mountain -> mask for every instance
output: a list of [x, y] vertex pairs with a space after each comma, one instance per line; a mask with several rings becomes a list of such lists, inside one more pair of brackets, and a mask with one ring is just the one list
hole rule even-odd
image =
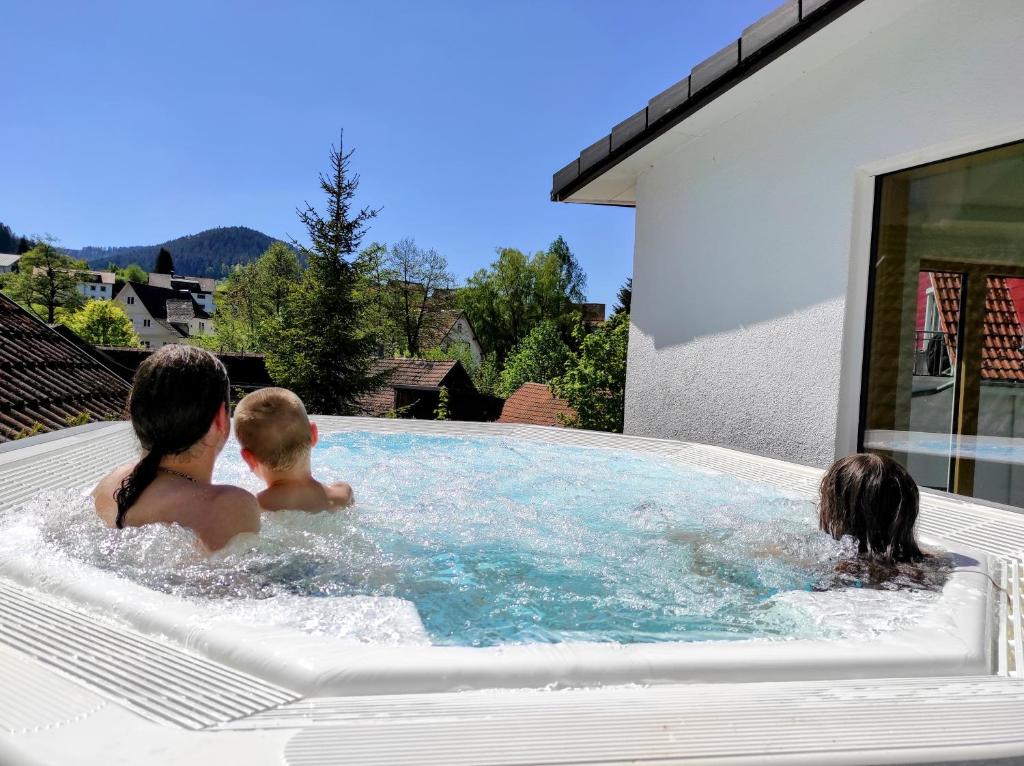
[[121, 267], [135, 262], [148, 271], [152, 269], [156, 255], [162, 246], [172, 253], [176, 273], [194, 276], [226, 277], [234, 265], [247, 263], [261, 256], [275, 239], [261, 232], [246, 227], [234, 226], [214, 228], [154, 245], [111, 247], [87, 247], [77, 250], [67, 250], [70, 256], [84, 260], [93, 268], [104, 269], [111, 263]]

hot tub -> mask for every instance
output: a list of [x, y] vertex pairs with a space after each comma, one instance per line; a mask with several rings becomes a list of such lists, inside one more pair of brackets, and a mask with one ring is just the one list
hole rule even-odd
[[[70, 528], [58, 540], [53, 529], [27, 522], [8, 527], [0, 547], [0, 575], [73, 601], [81, 606], [303, 695], [378, 695], [489, 689], [950, 676], [992, 674], [998, 663], [997, 563], [978, 546], [927, 535], [925, 542], [949, 552], [953, 566], [940, 592], [915, 594], [843, 587], [822, 590], [808, 561], [778, 563], [756, 549], [784, 547], [786, 556], [827, 557], [831, 550], [813, 531], [813, 503], [818, 471], [695, 445], [545, 429], [323, 419], [314, 468], [324, 478], [345, 478], [356, 484], [360, 508], [330, 518], [288, 514], [267, 521], [269, 544], [240, 540], [211, 564], [189, 557], [179, 533], [151, 528], [123, 533]], [[133, 458], [134, 444], [122, 426], [78, 476], [47, 477], [42, 483], [88, 487], [103, 467]], [[9, 515], [77, 499], [73, 494], [33, 492], [7, 503]], [[216, 477], [258, 488], [238, 459], [227, 452]], [[298, 562], [278, 555], [290, 543], [300, 547], [312, 536], [315, 543]], [[349, 556], [351, 546], [370, 548], [346, 567], [332, 567], [328, 558]], [[268, 571], [231, 581], [234, 570], [261, 560]], [[109, 550], [118, 535], [131, 550]], [[925, 495], [924, 520], [935, 501]]]

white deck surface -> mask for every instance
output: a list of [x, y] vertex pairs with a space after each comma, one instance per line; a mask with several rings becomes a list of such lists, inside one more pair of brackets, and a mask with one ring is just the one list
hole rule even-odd
[[[757, 764], [1024, 763], [1024, 661], [1020, 616], [1024, 515], [926, 492], [922, 505], [921, 532], [930, 537], [984, 551], [999, 559], [1004, 588], [993, 651], [997, 662], [992, 674], [935, 678], [676, 684], [553, 691], [496, 691], [358, 696], [307, 696], [202, 656], [185, 646], [97, 616], [72, 602], [21, 581], [0, 580], [0, 764], [173, 764], [517, 764], [646, 763]], [[812, 469], [698, 445], [536, 427], [318, 418], [322, 431], [362, 430], [491, 435], [651, 451], [749, 478], [813, 492], [820, 473]], [[47, 489], [85, 486], [114, 465], [131, 458], [134, 444], [124, 423], [0, 450], [0, 511]]]

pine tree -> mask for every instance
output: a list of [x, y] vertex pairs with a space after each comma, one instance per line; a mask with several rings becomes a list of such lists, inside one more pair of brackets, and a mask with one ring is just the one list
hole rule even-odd
[[154, 273], [170, 275], [174, 273], [174, 262], [171, 254], [166, 248], [161, 247], [156, 257], [154, 265]]
[[613, 311], [613, 315], [624, 313], [629, 315], [631, 306], [632, 278], [630, 276], [619, 290], [617, 294], [617, 303], [614, 307]]
[[19, 238], [17, 249], [17, 254], [22, 255], [30, 251], [34, 247], [34, 243], [23, 236]]
[[365, 207], [354, 213], [351, 204], [359, 184], [359, 176], [348, 171], [352, 152], [345, 153], [341, 144], [338, 148], [330, 147], [330, 174], [320, 176], [320, 186], [327, 198], [326, 210], [322, 213], [308, 203], [296, 212], [307, 230], [310, 247], [297, 244], [307, 264], [301, 288], [293, 292], [278, 318], [270, 322], [266, 343], [268, 369], [275, 380], [295, 391], [304, 401], [309, 411], [321, 414], [348, 414], [356, 410], [360, 397], [384, 384], [384, 378], [371, 372], [376, 340], [364, 329], [356, 293], [358, 274], [353, 260], [369, 222], [379, 211]]

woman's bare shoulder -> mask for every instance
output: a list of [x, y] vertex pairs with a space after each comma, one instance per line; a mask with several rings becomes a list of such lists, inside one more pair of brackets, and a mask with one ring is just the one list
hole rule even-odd
[[112, 502], [114, 493], [124, 480], [134, 468], [135, 462], [121, 465], [114, 469], [99, 481], [93, 490], [92, 495], [97, 502], [104, 501], [108, 499]]

